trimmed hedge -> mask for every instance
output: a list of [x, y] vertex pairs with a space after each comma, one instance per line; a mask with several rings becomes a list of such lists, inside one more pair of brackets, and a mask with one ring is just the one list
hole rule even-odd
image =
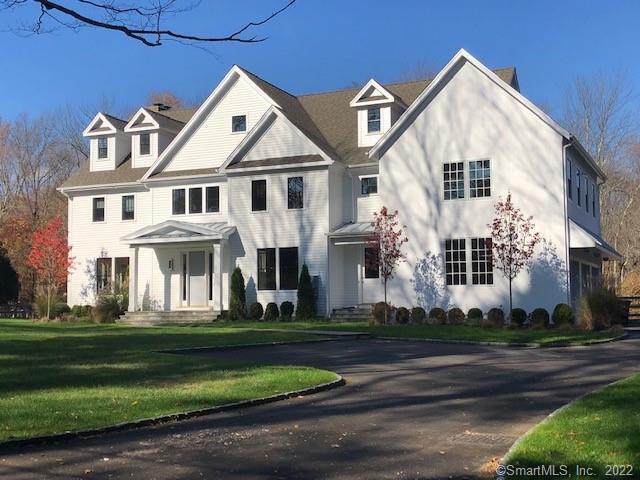
[[572, 308], [568, 304], [562, 303], [558, 303], [555, 307], [552, 314], [553, 323], [558, 326], [565, 325], [572, 325], [575, 323], [575, 319]]
[[503, 310], [495, 307], [490, 309], [487, 313], [487, 318], [482, 320], [481, 324], [483, 327], [496, 328], [500, 328], [504, 327], [505, 322], [505, 318]]
[[273, 302], [269, 302], [266, 307], [264, 315], [264, 320], [267, 321], [277, 321], [279, 317], [279, 311], [278, 306], [277, 304]]
[[550, 323], [550, 318], [549, 314], [547, 310], [543, 308], [536, 308], [531, 312], [531, 316], [530, 323], [532, 328], [538, 329], [547, 328]]
[[396, 322], [399, 324], [405, 324], [409, 323], [410, 318], [410, 314], [409, 310], [405, 307], [399, 307], [396, 312]]
[[264, 310], [262, 306], [259, 302], [253, 302], [249, 307], [249, 311], [248, 313], [249, 319], [254, 320], [259, 320], [263, 317]]
[[446, 323], [446, 312], [442, 308], [436, 307], [429, 310], [428, 321], [427, 319], [428, 324], [437, 325], [441, 325]]
[[411, 311], [411, 318], [413, 322], [413, 323], [420, 324], [424, 323], [426, 318], [426, 314], [425, 310], [421, 307], [414, 307]]
[[246, 295], [244, 278], [240, 268], [236, 267], [232, 273], [230, 291], [230, 303], [228, 316], [230, 320], [243, 320], [246, 316]]
[[454, 325], [462, 325], [465, 320], [465, 314], [461, 309], [457, 307], [452, 307], [447, 313], [447, 324]]
[[521, 327], [522, 326], [526, 323], [527, 319], [527, 313], [524, 309], [518, 308], [514, 308], [511, 314], [511, 319], [512, 323], [516, 325]]
[[391, 318], [390, 317], [391, 310], [389, 305], [384, 302], [378, 302], [373, 305], [372, 309], [373, 323], [379, 325], [383, 325], [385, 322], [385, 309], [387, 313], [387, 318]]
[[286, 321], [290, 321], [292, 317], [294, 310], [294, 306], [292, 302], [288, 301], [284, 301], [281, 303], [280, 310], [281, 320]]

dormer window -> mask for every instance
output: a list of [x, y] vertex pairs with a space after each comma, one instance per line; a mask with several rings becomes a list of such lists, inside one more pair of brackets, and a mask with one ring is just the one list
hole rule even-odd
[[233, 133], [244, 132], [246, 132], [246, 115], [235, 115], [237, 116], [232, 116], [232, 125], [231, 129]]
[[140, 156], [149, 155], [151, 151], [151, 141], [150, 134], [148, 133], [142, 133], [144, 134], [140, 134], [139, 143], [139, 152]]
[[379, 133], [381, 130], [381, 112], [380, 107], [372, 107], [367, 110], [367, 133]]
[[97, 139], [98, 149], [98, 159], [104, 159], [108, 158], [108, 140], [106, 137], [102, 137]]

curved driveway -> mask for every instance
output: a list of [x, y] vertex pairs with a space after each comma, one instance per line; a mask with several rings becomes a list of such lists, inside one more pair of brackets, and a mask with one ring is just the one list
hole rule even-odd
[[203, 353], [227, 360], [309, 365], [336, 371], [344, 376], [348, 385], [322, 394], [154, 427], [11, 452], [0, 453], [0, 478], [23, 479], [41, 478], [226, 479], [274, 479], [480, 478], [482, 464], [504, 454], [514, 440], [552, 411], [580, 395], [612, 381], [640, 370], [640, 339], [634, 338], [598, 346], [548, 349], [500, 348], [407, 341], [349, 340], [231, 350]]

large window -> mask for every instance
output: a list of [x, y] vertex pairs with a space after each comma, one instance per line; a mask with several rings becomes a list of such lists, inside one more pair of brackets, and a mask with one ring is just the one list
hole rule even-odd
[[189, 213], [193, 214], [194, 213], [202, 213], [202, 188], [189, 188]]
[[579, 207], [581, 204], [581, 186], [582, 182], [581, 173], [580, 169], [576, 169], [576, 185], [577, 189], [576, 193], [577, 197], [577, 203]]
[[275, 248], [257, 249], [258, 277], [258, 290], [276, 290], [276, 252]]
[[372, 279], [379, 278], [379, 253], [377, 248], [371, 247], [365, 247], [364, 251], [365, 263], [365, 278]]
[[98, 151], [98, 159], [106, 159], [108, 156], [108, 139], [104, 137], [102, 137], [97, 139]]
[[150, 134], [148, 133], [142, 133], [139, 137], [139, 153], [141, 156], [150, 154], [151, 147], [150, 140]]
[[92, 217], [94, 222], [103, 222], [105, 219], [105, 197], [98, 197], [93, 199], [93, 210]]
[[266, 180], [253, 180], [252, 183], [252, 211], [267, 211], [267, 189]]
[[447, 239], [445, 242], [445, 269], [446, 285], [467, 285], [466, 264], [466, 243], [465, 239]]
[[122, 220], [133, 220], [135, 215], [135, 204], [134, 195], [126, 195], [122, 197]]
[[470, 198], [485, 197], [491, 196], [490, 164], [490, 160], [481, 160], [477, 161], [469, 161], [470, 192]]
[[380, 107], [372, 107], [367, 110], [367, 133], [379, 133], [381, 130], [381, 112]]
[[232, 116], [232, 132], [236, 133], [237, 132], [245, 132], [246, 130], [246, 115], [235, 115], [237, 116]]
[[454, 162], [452, 163], [445, 163], [443, 174], [444, 198], [445, 200], [456, 199], [460, 199], [464, 198], [464, 162]]
[[219, 199], [219, 189], [218, 185], [213, 187], [206, 187], [206, 212], [211, 213], [220, 212]]
[[213, 280], [214, 270], [213, 253], [209, 253], [208, 256], [208, 298], [211, 302], [213, 299]]
[[122, 294], [128, 292], [129, 286], [129, 257], [117, 257], [114, 262], [115, 266], [115, 270], [114, 281], [115, 279], [114, 287], [115, 293]]
[[112, 259], [107, 257], [96, 258], [96, 284], [97, 292], [100, 293], [106, 290], [109, 290], [111, 286], [111, 277]]
[[361, 177], [361, 195], [377, 194], [378, 190], [378, 177], [376, 176]]
[[280, 286], [280, 290], [296, 290], [298, 287], [298, 247], [290, 247], [288, 248], [280, 248], [279, 251]]
[[472, 284], [493, 284], [492, 244], [491, 238], [471, 238], [472, 268]]
[[585, 176], [585, 204], [586, 212], [589, 213], [590, 209], [590, 183], [589, 179]]
[[172, 211], [173, 215], [185, 214], [185, 189], [174, 189], [172, 192]]
[[289, 177], [288, 180], [288, 191], [287, 193], [288, 209], [299, 209], [303, 208], [303, 194], [304, 188], [303, 177]]
[[566, 171], [567, 178], [567, 194], [569, 199], [573, 199], [573, 184], [572, 186], [573, 180], [573, 168], [571, 160], [567, 160], [567, 173]]

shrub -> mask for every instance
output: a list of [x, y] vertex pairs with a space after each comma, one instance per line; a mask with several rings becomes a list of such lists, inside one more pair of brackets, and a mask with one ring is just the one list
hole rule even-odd
[[64, 315], [68, 315], [71, 313], [71, 309], [68, 304], [63, 302], [58, 302], [52, 309], [52, 315], [54, 318], [58, 318]]
[[574, 325], [574, 315], [571, 307], [568, 304], [560, 303], [555, 306], [552, 315], [553, 323], [558, 326], [565, 325]]
[[613, 324], [624, 324], [627, 314], [625, 305], [617, 296], [613, 290], [605, 288], [601, 288], [592, 291], [587, 297], [593, 316], [595, 330], [601, 330], [610, 328]]
[[281, 319], [284, 321], [290, 321], [292, 317], [294, 310], [294, 306], [292, 302], [288, 301], [283, 301], [280, 306], [280, 311]]
[[[35, 301], [34, 308], [39, 318], [43, 319], [47, 317], [47, 308], [48, 300], [46, 295], [41, 293], [41, 294], [36, 295]], [[55, 318], [55, 305], [62, 303], [62, 298], [54, 294], [50, 298], [49, 319]]]
[[119, 296], [111, 294], [103, 294], [98, 297], [94, 311], [94, 317], [96, 322], [103, 323], [113, 323], [125, 310], [122, 305], [122, 298]]
[[410, 314], [409, 310], [405, 307], [399, 307], [396, 312], [396, 322], [399, 324], [406, 324], [409, 322], [410, 318]]
[[310, 276], [306, 264], [303, 264], [298, 283], [296, 314], [296, 319], [303, 320], [313, 319], [316, 315], [315, 296]]
[[384, 302], [378, 302], [373, 305], [372, 309], [373, 323], [379, 325], [383, 325], [385, 322], [385, 310], [386, 312], [386, 318], [390, 318], [391, 309], [389, 305]]
[[475, 326], [479, 325], [482, 321], [483, 317], [483, 313], [481, 309], [477, 308], [470, 308], [467, 314], [467, 318], [466, 323], [469, 325]]
[[250, 305], [248, 315], [250, 320], [259, 320], [262, 318], [264, 311], [262, 306], [259, 302], [255, 302]]
[[266, 309], [264, 315], [264, 320], [267, 321], [277, 321], [279, 317], [279, 311], [278, 306], [277, 304], [273, 302], [269, 302], [266, 307]]
[[428, 324], [437, 325], [443, 325], [446, 321], [446, 312], [442, 308], [436, 307], [429, 310], [428, 321], [427, 319]]
[[426, 314], [425, 310], [421, 307], [414, 307], [411, 311], [411, 318], [413, 322], [413, 323], [420, 324], [424, 323], [426, 318]]
[[229, 320], [240, 320], [245, 318], [246, 314], [246, 297], [244, 277], [243, 276], [240, 268], [236, 267], [233, 272], [231, 279], [230, 293], [229, 316]]
[[447, 312], [447, 323], [451, 325], [462, 325], [465, 320], [465, 314], [460, 308], [454, 307]]
[[530, 322], [530, 326], [535, 329], [540, 329], [548, 327], [550, 323], [550, 318], [549, 314], [547, 310], [543, 308], [535, 308], [531, 313]]
[[494, 328], [500, 328], [504, 327], [505, 321], [504, 313], [502, 309], [493, 307], [487, 313], [487, 318], [482, 320], [481, 326], [485, 327]]
[[514, 308], [511, 314], [511, 322], [517, 326], [522, 326], [526, 323], [527, 319], [527, 314], [525, 310], [520, 308]]
[[80, 305], [74, 305], [71, 309], [71, 313], [73, 317], [78, 318], [82, 318], [88, 316], [88, 313], [86, 309], [86, 306]]

